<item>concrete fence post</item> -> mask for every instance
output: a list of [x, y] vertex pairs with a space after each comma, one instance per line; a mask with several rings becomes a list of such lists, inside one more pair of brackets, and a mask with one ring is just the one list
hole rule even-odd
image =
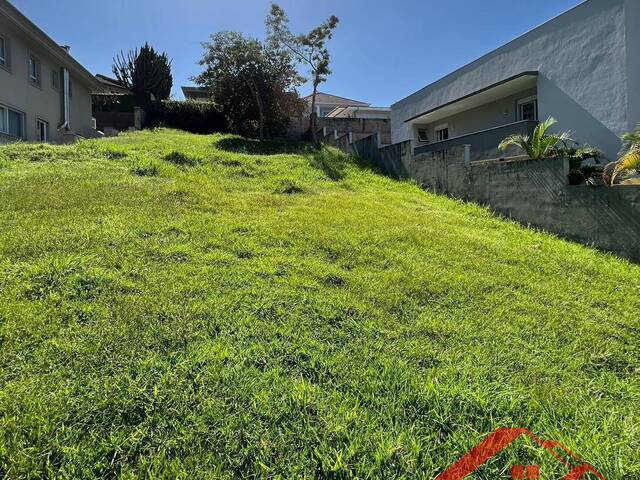
[[336, 129], [334, 129], [334, 139], [336, 139], [337, 140], [339, 136], [338, 134], [338, 130]]
[[470, 168], [471, 158], [471, 145], [465, 143], [464, 148], [464, 164], [466, 168]]
[[141, 130], [144, 128], [145, 120], [145, 111], [140, 107], [134, 107], [134, 126], [136, 130]]
[[352, 144], [353, 142], [353, 133], [350, 131], [348, 134], [348, 140], [349, 144]]

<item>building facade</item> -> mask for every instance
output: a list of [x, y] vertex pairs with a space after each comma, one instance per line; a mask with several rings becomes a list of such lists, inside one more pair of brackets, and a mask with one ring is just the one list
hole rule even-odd
[[211, 102], [209, 91], [206, 87], [202, 87], [182, 86], [181, 89], [186, 100], [198, 102]]
[[6, 0], [0, 0], [0, 142], [4, 143], [19, 140], [60, 142], [69, 141], [80, 136], [92, 136], [94, 132], [91, 111], [91, 91], [101, 89], [96, 79], [69, 54], [69, 49], [56, 43]]
[[415, 153], [442, 151], [457, 144], [471, 144], [473, 159], [491, 158], [498, 155], [497, 144], [510, 133], [530, 133], [538, 122], [551, 116], [557, 120], [556, 130], [571, 131], [576, 141], [599, 147], [608, 159], [615, 159], [621, 146], [620, 135], [633, 129], [640, 117], [640, 0], [587, 0], [574, 8], [394, 104], [391, 109], [392, 139], [394, 143], [410, 140]]

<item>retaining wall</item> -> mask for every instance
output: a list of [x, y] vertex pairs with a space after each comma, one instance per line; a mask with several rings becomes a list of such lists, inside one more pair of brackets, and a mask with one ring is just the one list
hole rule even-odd
[[640, 187], [631, 185], [604, 186], [568, 185], [567, 176], [569, 170], [568, 159], [533, 160], [526, 158], [477, 162], [465, 162], [464, 148], [453, 148], [445, 153], [411, 156], [409, 141], [378, 149], [375, 135], [351, 144], [355, 153], [369, 160], [387, 174], [399, 178], [414, 178], [426, 189], [489, 206], [495, 212], [523, 223], [528, 224], [576, 241], [616, 253], [633, 261], [640, 262]]

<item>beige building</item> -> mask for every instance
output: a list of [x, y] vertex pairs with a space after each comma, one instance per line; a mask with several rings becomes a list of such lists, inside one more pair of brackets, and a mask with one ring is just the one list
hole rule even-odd
[[[316, 116], [320, 118], [325, 117], [334, 110], [339, 107], [370, 107], [371, 104], [342, 97], [321, 92], [317, 92], [315, 104]], [[306, 116], [309, 116], [311, 110], [312, 100], [312, 95], [307, 95], [304, 99], [307, 105], [307, 109]]]
[[70, 141], [79, 136], [83, 137], [95, 135], [91, 110], [91, 92], [102, 88], [96, 78], [70, 56], [68, 47], [60, 46], [55, 42], [6, 0], [0, 0], [0, 142], [4, 143], [17, 140], [62, 142]]
[[194, 101], [199, 102], [210, 102], [209, 89], [202, 87], [182, 86], [181, 88], [184, 96], [186, 100]]

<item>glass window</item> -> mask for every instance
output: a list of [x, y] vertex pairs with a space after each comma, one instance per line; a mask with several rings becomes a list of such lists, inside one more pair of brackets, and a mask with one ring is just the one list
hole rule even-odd
[[37, 130], [38, 140], [42, 142], [47, 142], [49, 138], [48, 137], [48, 133], [49, 129], [48, 126], [48, 122], [45, 121], [40, 119], [37, 119]]
[[536, 121], [538, 117], [537, 112], [537, 98], [532, 98], [530, 99], [526, 99], [518, 102], [518, 120], [523, 121], [527, 120], [531, 120]]
[[6, 42], [4, 38], [0, 36], [0, 65], [6, 66], [7, 62], [6, 46]]
[[444, 127], [436, 129], [436, 140], [439, 141], [443, 141], [449, 139], [449, 131], [448, 127]]
[[55, 70], [52, 70], [52, 88], [58, 90], [59, 90], [60, 84], [60, 79], [59, 72]]
[[9, 109], [8, 114], [8, 134], [12, 136], [22, 138], [23, 136], [23, 114]]
[[8, 132], [8, 128], [7, 109], [1, 106], [0, 107], [0, 133], [4, 133], [7, 134]]
[[422, 128], [418, 129], [418, 138], [419, 142], [426, 143], [430, 142], [429, 141], [428, 134], [428, 130], [425, 128]]
[[31, 54], [29, 57], [29, 78], [31, 82], [38, 84], [40, 83], [40, 63], [38, 59]]

